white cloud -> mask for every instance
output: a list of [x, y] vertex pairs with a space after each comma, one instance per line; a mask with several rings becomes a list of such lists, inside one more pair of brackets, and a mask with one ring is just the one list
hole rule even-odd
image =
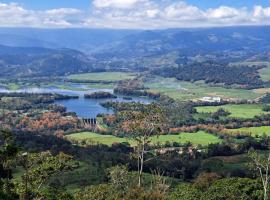
[[8, 4], [0, 3], [0, 26], [6, 26], [11, 27], [15, 26], [36, 27], [66, 27], [73, 26], [73, 25], [69, 20], [73, 17], [78, 15], [82, 12], [80, 10], [71, 8], [64, 8], [56, 9], [41, 11], [28, 10], [19, 5], [20, 4], [12, 3]]
[[255, 6], [254, 9], [253, 16], [256, 18], [269, 18], [270, 16], [270, 7], [264, 8], [261, 6]]
[[115, 8], [119, 8], [124, 9], [131, 8], [137, 4], [142, 2], [146, 2], [148, 0], [94, 0], [93, 3], [94, 6], [98, 8], [109, 8], [107, 7]]
[[160, 1], [150, 0], [92, 0], [93, 7], [89, 10], [80, 10], [72, 8], [64, 8], [45, 10], [30, 10], [25, 8], [19, 4], [15, 3], [0, 3], [0, 26], [9, 26], [14, 27], [18, 26], [31, 27], [87, 27], [91, 28], [100, 27], [113, 28], [154, 29], [167, 28], [190, 27], [226, 26], [233, 25], [270, 25], [270, 7], [265, 7], [257, 5], [250, 9], [246, 8], [237, 8], [225, 6], [215, 7], [217, 8], [202, 9], [180, 0], [164, 0]]
[[210, 9], [208, 10], [208, 14], [209, 18], [221, 19], [224, 18], [231, 18], [236, 17], [240, 15], [239, 10], [238, 10], [234, 8], [223, 6], [220, 7], [216, 9]]
[[196, 19], [204, 17], [203, 16], [203, 12], [198, 8], [194, 6], [186, 4], [185, 2], [180, 2], [167, 6], [164, 10], [164, 15], [165, 15], [167, 19], [185, 20], [192, 20]]

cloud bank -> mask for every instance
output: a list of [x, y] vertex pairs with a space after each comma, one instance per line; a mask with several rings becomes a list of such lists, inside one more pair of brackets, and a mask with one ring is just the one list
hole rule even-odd
[[194, 27], [226, 26], [241, 25], [270, 25], [270, 7], [264, 7], [260, 5], [256, 5], [250, 9], [245, 7], [239, 8], [224, 6], [213, 8], [201, 9], [193, 5], [188, 4], [184, 1], [173, 0], [164, 0], [159, 2], [152, 0], [93, 0], [89, 10], [81, 10], [73, 8], [63, 8], [47, 10], [30, 10], [25, 8], [21, 5], [16, 3], [0, 3], [0, 26], [5, 27], [29, 27], [52, 28], [80, 27], [85, 28], [116, 28], [139, 29], [156, 29], [171, 28]]

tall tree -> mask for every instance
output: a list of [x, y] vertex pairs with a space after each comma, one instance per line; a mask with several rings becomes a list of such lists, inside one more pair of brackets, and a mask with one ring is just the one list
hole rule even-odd
[[20, 158], [20, 165], [24, 167], [25, 172], [22, 177], [22, 183], [18, 185], [20, 185], [22, 198], [27, 200], [31, 194], [35, 196], [39, 194], [46, 181], [48, 181], [50, 177], [54, 176], [62, 172], [74, 169], [76, 166], [73, 161], [71, 156], [61, 153], [55, 156], [54, 156], [48, 151], [44, 152], [27, 154], [25, 152]]
[[11, 181], [12, 177], [12, 165], [15, 161], [16, 156], [18, 152], [18, 148], [14, 145], [14, 139], [12, 135], [13, 134], [8, 131], [0, 130], [0, 199], [2, 198], [7, 199], [11, 199], [15, 198], [16, 194], [13, 190], [12, 192], [13, 184]]
[[126, 134], [134, 140], [136, 144], [135, 149], [135, 155], [137, 159], [138, 181], [138, 186], [141, 187], [142, 181], [142, 175], [145, 162], [150, 161], [144, 157], [147, 152], [148, 154], [147, 148], [151, 141], [151, 136], [162, 134], [166, 129], [167, 121], [166, 123], [166, 118], [161, 107], [156, 104], [152, 103], [152, 104], [146, 106], [145, 105], [143, 109], [134, 111], [129, 110], [120, 112], [121, 120], [122, 118], [121, 128]]
[[267, 156], [259, 154], [255, 151], [250, 151], [249, 154], [249, 156], [251, 159], [252, 160], [251, 165], [257, 172], [259, 175], [261, 182], [263, 186], [264, 196], [264, 200], [267, 200], [268, 198], [268, 188], [270, 176], [269, 169], [270, 171], [270, 151]]

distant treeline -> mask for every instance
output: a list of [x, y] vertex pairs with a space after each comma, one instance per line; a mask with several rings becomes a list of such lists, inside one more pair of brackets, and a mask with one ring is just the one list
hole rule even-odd
[[152, 71], [153, 74], [158, 75], [165, 77], [174, 77], [179, 80], [186, 81], [193, 81], [191, 82], [203, 80], [207, 83], [222, 84], [229, 86], [238, 85], [238, 87], [248, 89], [263, 87], [263, 82], [260, 78], [258, 71], [261, 67], [234, 66], [223, 65], [207, 62], [205, 63], [195, 63], [184, 65], [180, 65], [177, 67], [166, 67], [158, 69]]

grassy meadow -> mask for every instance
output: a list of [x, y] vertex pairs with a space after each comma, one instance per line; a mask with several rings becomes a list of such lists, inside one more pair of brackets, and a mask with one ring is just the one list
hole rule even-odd
[[[153, 136], [151, 139], [151, 143], [154, 144], [161, 143], [159, 144], [164, 144], [167, 142], [172, 142], [185, 143], [190, 142], [195, 145], [207, 145], [211, 143], [218, 143], [222, 141], [219, 138], [215, 136], [202, 131], [198, 131], [200, 132], [192, 133], [181, 133], [173, 135], [167, 135]], [[75, 133], [70, 135], [66, 135], [67, 139], [71, 140], [84, 141], [82, 140], [93, 142], [93, 144], [102, 144], [110, 146], [114, 143], [122, 143], [127, 142], [132, 146], [134, 145], [134, 141], [130, 139], [126, 138], [120, 138], [115, 136], [109, 135], [103, 135], [91, 132], [82, 132], [80, 133]]]
[[76, 74], [68, 76], [67, 78], [71, 80], [82, 81], [110, 81], [114, 82], [122, 80], [131, 79], [135, 77], [137, 75], [132, 73], [116, 72], [101, 72], [99, 73], [92, 73]]
[[229, 89], [221, 87], [214, 86], [210, 86], [202, 82], [198, 82], [192, 83], [191, 82], [179, 81], [174, 78], [167, 78], [157, 77], [145, 83], [145, 86], [149, 88], [150, 91], [157, 92], [170, 96], [171, 98], [183, 100], [199, 99], [206, 96], [218, 96], [223, 98], [242, 99], [254, 99], [263, 95], [254, 91], [247, 90], [241, 89]]
[[213, 113], [217, 111], [218, 109], [222, 108], [225, 110], [230, 112], [231, 113], [229, 116], [229, 117], [236, 118], [243, 118], [247, 119], [264, 114], [270, 113], [268, 112], [264, 112], [262, 109], [263, 105], [257, 104], [241, 104], [237, 105], [231, 104], [226, 104], [228, 105], [216, 106], [206, 106], [196, 107], [197, 112], [200, 113]]
[[236, 129], [229, 129], [228, 132], [231, 132], [233, 134], [237, 132], [242, 132], [251, 133], [252, 136], [261, 136], [265, 134], [268, 136], [270, 136], [270, 126], [263, 126], [259, 127], [248, 127]]
[[82, 132], [80, 133], [76, 133], [69, 135], [66, 136], [67, 138], [68, 139], [80, 141], [86, 140], [87, 141], [93, 142], [95, 144], [102, 144], [110, 146], [114, 143], [123, 143], [125, 142], [132, 143], [131, 140], [130, 140], [126, 138], [122, 138], [111, 135], [103, 135], [91, 132]]

